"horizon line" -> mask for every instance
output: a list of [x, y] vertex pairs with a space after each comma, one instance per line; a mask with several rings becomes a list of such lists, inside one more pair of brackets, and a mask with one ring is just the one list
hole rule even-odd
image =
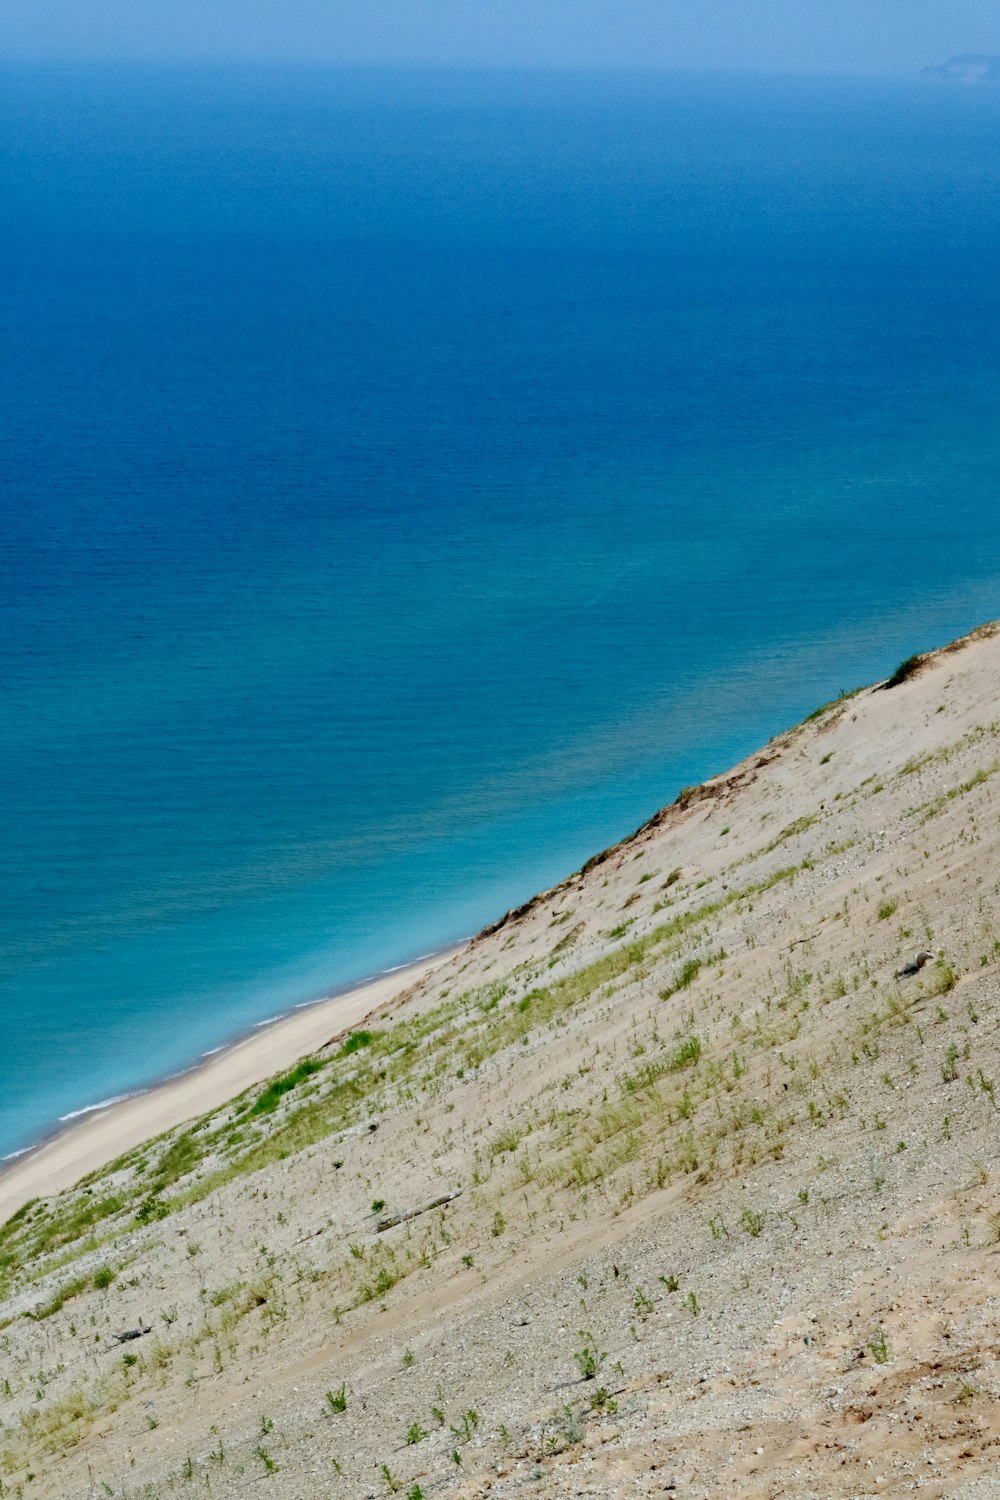
[[251, 68], [267, 71], [282, 70], [407, 73], [535, 75], [558, 73], [563, 75], [668, 77], [681, 76], [878, 79], [913, 81], [920, 78], [924, 67], [934, 67], [940, 64], [924, 64], [918, 69], [847, 69], [627, 62], [609, 64], [549, 60], [516, 62], [467, 59], [432, 59], [316, 58], [303, 55], [182, 53], [158, 56], [132, 53], [87, 54], [39, 53], [0, 54], [0, 67], [71, 68], [135, 67], [140, 68]]

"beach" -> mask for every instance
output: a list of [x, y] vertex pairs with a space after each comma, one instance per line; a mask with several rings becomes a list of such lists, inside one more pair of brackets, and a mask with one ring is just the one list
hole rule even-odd
[[[0, 897], [3, 1034], [0, 1157], [31, 1144], [76, 1110], [141, 1088], [294, 1004], [476, 931], [635, 826], [680, 789], [734, 763], [818, 704], [996, 613], [1000, 531], [995, 309], [984, 301], [1000, 239], [1000, 193], [962, 187], [995, 182], [1000, 116], [985, 93], [830, 81], [806, 93], [794, 79], [367, 76], [85, 70], [75, 75], [5, 72], [0, 97], [0, 298], [20, 367], [6, 389], [0, 652], [5, 875]], [[856, 183], [845, 192], [840, 153], [855, 162]]]
[[[1000, 446], [996, 248], [1000, 241], [1000, 94], [880, 73], [866, 28], [841, 28], [860, 72], [832, 77], [834, 19], [797, 6], [824, 70], [796, 76], [786, 14], [770, 70], [685, 72], [675, 42], [712, 7], [640, 5], [651, 63], [670, 36], [670, 71], [537, 67], [545, 35], [575, 48], [581, 27], [530, 6], [531, 68], [282, 66], [279, 44], [299, 0], [288, 0], [260, 52], [211, 61], [217, 18], [158, 7], [199, 61], [157, 55], [151, 15], [142, 62], [0, 63], [0, 321], [17, 356], [4, 390], [0, 611], [4, 868], [0, 902], [0, 1497], [31, 1500], [657, 1500], [1000, 1500]], [[517, 7], [453, 6], [489, 30]], [[112, 35], [80, 10], [96, 50]]]
[[[188, 1483], [220, 1500], [241, 1500], [258, 1480], [276, 1500], [352, 1500], [377, 1493], [504, 1500], [687, 1496], [702, 1500], [924, 1495], [930, 1500], [985, 1500], [994, 1493], [1000, 1405], [995, 1157], [1000, 1060], [1000, 923], [995, 902], [1000, 833], [1000, 629], [994, 624], [829, 703], [721, 774], [687, 789], [639, 828], [451, 953], [293, 1017], [162, 1089], [86, 1122], [17, 1165], [1, 1184], [19, 1200], [45, 1194], [0, 1233], [0, 1304], [6, 1375], [0, 1455], [4, 1483], [46, 1500], [184, 1493]], [[87, 1181], [52, 1192], [87, 1167]]]
[[0, 1225], [29, 1199], [57, 1193], [124, 1152], [226, 1102], [361, 1023], [434, 972], [452, 956], [450, 950], [402, 967], [353, 989], [309, 1005], [255, 1031], [182, 1074], [135, 1096], [88, 1113], [37, 1147], [12, 1160], [0, 1174]]

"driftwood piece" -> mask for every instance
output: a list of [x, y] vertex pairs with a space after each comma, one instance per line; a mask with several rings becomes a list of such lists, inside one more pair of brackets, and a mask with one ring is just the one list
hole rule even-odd
[[376, 1230], [380, 1233], [388, 1230], [402, 1223], [407, 1222], [425, 1213], [446, 1205], [460, 1196], [460, 1190], [455, 1192], [443, 1195], [415, 1209], [385, 1217], [379, 1220], [376, 1225]]
[[113, 1335], [117, 1343], [121, 1344], [127, 1342], [137, 1339], [147, 1334], [152, 1331], [150, 1326], [144, 1326], [123, 1331]]

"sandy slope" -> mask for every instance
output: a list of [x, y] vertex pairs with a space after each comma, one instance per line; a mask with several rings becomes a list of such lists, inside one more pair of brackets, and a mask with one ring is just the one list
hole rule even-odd
[[327, 1042], [330, 1037], [356, 1026], [379, 1008], [428, 976], [449, 955], [439, 955], [312, 1005], [254, 1033], [210, 1059], [201, 1066], [142, 1095], [96, 1112], [59, 1134], [26, 1157], [16, 1159], [0, 1177], [0, 1224], [29, 1198], [60, 1192], [118, 1155], [229, 1100]]
[[[1, 1480], [23, 1496], [346, 1496], [644, 1496], [839, 1497], [920, 1493], [954, 1500], [1000, 1495], [1000, 1212], [996, 1087], [1000, 1087], [1000, 637], [989, 631], [934, 656], [900, 687], [862, 692], [783, 736], [732, 772], [685, 795], [636, 836], [449, 959], [355, 1044], [322, 1049], [313, 1071], [219, 1108], [24, 1215], [0, 1235]], [[924, 946], [939, 956], [914, 977], [896, 979], [900, 962]], [[112, 1333], [140, 1323], [151, 1331], [125, 1346]], [[24, 1165], [21, 1191], [46, 1168], [42, 1155]]]

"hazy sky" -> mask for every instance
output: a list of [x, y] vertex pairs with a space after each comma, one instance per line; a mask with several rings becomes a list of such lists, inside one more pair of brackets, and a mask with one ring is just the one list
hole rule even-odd
[[277, 59], [343, 62], [647, 67], [905, 73], [959, 51], [1000, 52], [1000, 0], [0, 0], [0, 57]]

